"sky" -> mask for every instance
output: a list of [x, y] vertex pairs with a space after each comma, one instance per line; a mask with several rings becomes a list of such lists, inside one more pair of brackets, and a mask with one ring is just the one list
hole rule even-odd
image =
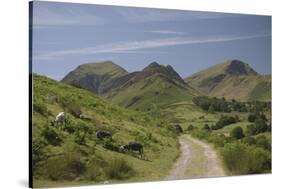
[[97, 5], [35, 1], [33, 6], [32, 55], [33, 72], [59, 80], [79, 65], [86, 63], [92, 63], [110, 60], [124, 68], [129, 72], [141, 70], [150, 63], [155, 61], [164, 65], [171, 65], [181, 76], [185, 77], [211, 66], [228, 60], [237, 59], [249, 64], [254, 69], [261, 74], [271, 74], [271, 16], [233, 14], [160, 9]]

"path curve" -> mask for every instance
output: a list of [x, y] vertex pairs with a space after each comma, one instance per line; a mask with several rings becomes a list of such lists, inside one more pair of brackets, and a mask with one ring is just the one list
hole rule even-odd
[[[218, 157], [215, 150], [208, 144], [192, 137], [188, 135], [182, 135], [179, 139], [181, 153], [169, 175], [166, 178], [166, 180], [171, 180], [182, 179], [193, 178], [212, 177], [216, 177], [225, 176], [225, 173], [221, 165], [220, 159]], [[196, 166], [201, 167], [193, 173], [191, 172], [187, 173], [191, 167], [196, 168]], [[202, 156], [202, 161], [198, 162], [197, 163], [196, 159], [198, 155]], [[194, 165], [195, 162], [199, 165]], [[195, 154], [197, 153], [202, 153], [200, 154]]]

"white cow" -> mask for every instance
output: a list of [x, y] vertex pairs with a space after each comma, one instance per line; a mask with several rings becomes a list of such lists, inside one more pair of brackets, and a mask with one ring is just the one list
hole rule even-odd
[[65, 112], [60, 112], [56, 117], [54, 121], [55, 124], [62, 123], [65, 121]]

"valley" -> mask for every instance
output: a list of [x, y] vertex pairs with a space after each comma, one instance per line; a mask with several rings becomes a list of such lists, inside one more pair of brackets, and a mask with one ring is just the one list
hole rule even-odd
[[[130, 73], [123, 68], [110, 61], [81, 65], [69, 73], [59, 82], [33, 73], [33, 120], [32, 125], [34, 182], [37, 187], [71, 185], [167, 180], [234, 175], [264, 173], [271, 173], [271, 76], [260, 75], [248, 65], [238, 60], [232, 60], [206, 69], [184, 79], [169, 65], [162, 65], [155, 62], [149, 64], [142, 70]], [[120, 147], [133, 141], [140, 143], [143, 147], [143, 154], [134, 151], [128, 152], [121, 151]], [[66, 120], [64, 125], [56, 126], [51, 123], [59, 112], [66, 112]], [[107, 131], [113, 136], [108, 139], [98, 140], [95, 133], [99, 131]]]

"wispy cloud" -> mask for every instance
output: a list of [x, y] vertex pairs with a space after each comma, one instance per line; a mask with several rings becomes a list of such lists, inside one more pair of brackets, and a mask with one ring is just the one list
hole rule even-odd
[[236, 14], [216, 13], [208, 12], [193, 11], [179, 10], [158, 9], [140, 8], [124, 8], [120, 7], [115, 9], [114, 10], [114, 11], [128, 21], [136, 23], [147, 22], [161, 22], [165, 21], [186, 20], [190, 20], [211, 19], [216, 19], [232, 17], [241, 15]]
[[150, 31], [144, 31], [147, 33], [161, 34], [165, 34], [178, 35], [183, 35], [186, 33], [184, 32], [169, 30], [152, 30]]
[[49, 5], [48, 3], [44, 3], [40, 2], [41, 3], [32, 10], [34, 10], [33, 15], [33, 25], [35, 29], [39, 29], [58, 28], [67, 26], [80, 25], [93, 25], [101, 22], [104, 21], [102, 18], [95, 15], [90, 12], [83, 9], [77, 7], [65, 6], [56, 6], [55, 4]]
[[262, 34], [248, 35], [234, 35], [216, 36], [194, 37], [176, 37], [172, 38], [154, 39], [139, 41], [127, 41], [107, 44], [84, 48], [65, 50], [47, 53], [43, 54], [41, 53], [35, 54], [34, 59], [37, 60], [45, 60], [52, 59], [58, 57], [68, 56], [73, 55], [89, 55], [93, 54], [112, 53], [138, 53], [138, 50], [151, 49], [155, 48], [182, 45], [201, 44], [221, 42], [252, 39], [270, 36], [267, 32]]

